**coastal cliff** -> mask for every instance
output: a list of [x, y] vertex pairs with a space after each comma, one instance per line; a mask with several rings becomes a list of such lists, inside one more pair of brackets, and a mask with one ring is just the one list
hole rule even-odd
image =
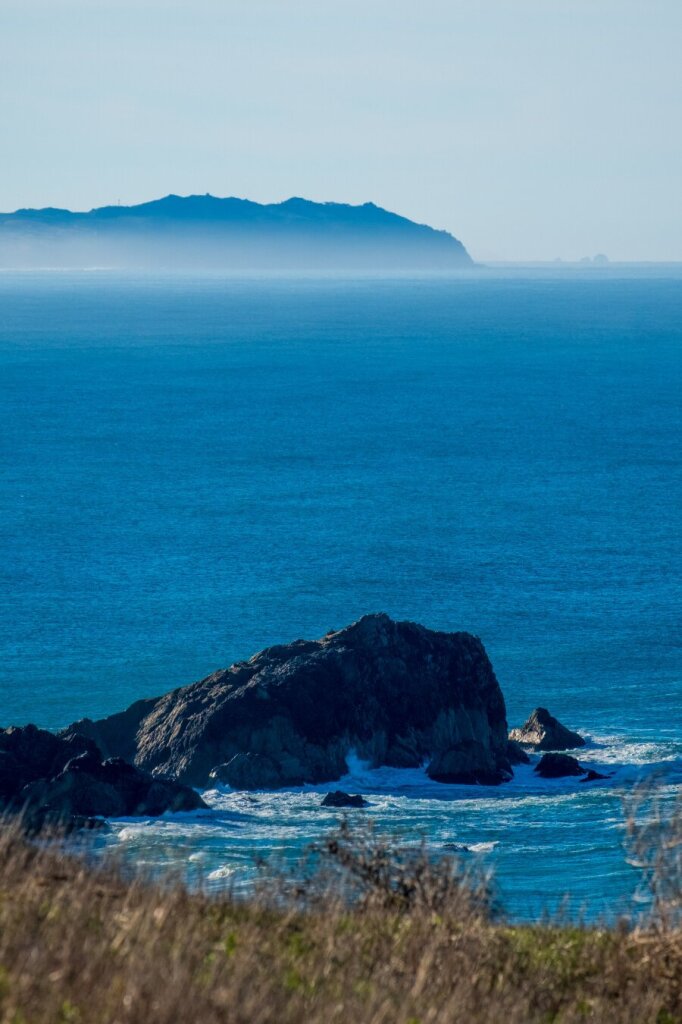
[[416, 767], [426, 763], [428, 774], [437, 781], [494, 784], [510, 778], [505, 701], [482, 642], [471, 634], [438, 632], [410, 622], [397, 622], [384, 614], [375, 614], [315, 641], [300, 640], [269, 648], [203, 680], [151, 700], [139, 701], [123, 712], [98, 721], [81, 720], [65, 731], [67, 735], [79, 734], [93, 739], [106, 756], [121, 756], [145, 771], [172, 777], [195, 786], [206, 786], [214, 769], [220, 767], [219, 778], [238, 788], [267, 788], [334, 781], [348, 772], [347, 756], [351, 750], [374, 766]]

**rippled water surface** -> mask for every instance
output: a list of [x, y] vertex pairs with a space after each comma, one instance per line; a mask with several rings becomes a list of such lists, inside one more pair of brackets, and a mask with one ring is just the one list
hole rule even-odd
[[[371, 816], [404, 842], [463, 843], [494, 866], [506, 903], [515, 914], [531, 914], [567, 893], [594, 913], [621, 905], [634, 883], [622, 860], [618, 788], [659, 765], [669, 786], [678, 785], [682, 744], [681, 570], [682, 280], [675, 272], [625, 276], [615, 270], [577, 274], [481, 272], [449, 280], [232, 280], [192, 277], [123, 277], [112, 274], [0, 274], [0, 574], [4, 607], [0, 623], [0, 721], [57, 727], [83, 715], [101, 715], [206, 674], [271, 643], [318, 636], [375, 609], [444, 629], [468, 629], [483, 637], [517, 725], [538, 702], [593, 739], [584, 759], [616, 771], [607, 784], [539, 783], [528, 768], [499, 790], [436, 786], [418, 772], [368, 772], [354, 762], [347, 785], [369, 794]], [[178, 861], [215, 878], [248, 877], [255, 854], [298, 850], [334, 821], [314, 790], [276, 794], [210, 793], [211, 818], [118, 824], [112, 837], [151, 862]]]

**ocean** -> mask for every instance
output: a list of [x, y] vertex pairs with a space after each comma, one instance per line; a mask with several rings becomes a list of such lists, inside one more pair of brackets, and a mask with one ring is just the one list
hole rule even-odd
[[[400, 844], [462, 844], [494, 873], [502, 904], [514, 917], [529, 918], [563, 904], [592, 918], [630, 908], [637, 878], [623, 857], [622, 793], [652, 773], [670, 793], [682, 783], [682, 514], [682, 270], [613, 267], [577, 269], [488, 269], [449, 277], [393, 278], [162, 276], [90, 272], [0, 273], [0, 725], [34, 723], [56, 729], [82, 716], [101, 716], [206, 675], [270, 644], [325, 634], [375, 610], [444, 630], [469, 630], [483, 639], [506, 698], [510, 725], [519, 725], [538, 704], [590, 739], [581, 761], [614, 772], [607, 783], [542, 782], [526, 767], [501, 788], [438, 786], [419, 771], [369, 770], [351, 755], [345, 787], [368, 794], [367, 816]], [[249, 885], [256, 857], [294, 858], [338, 818], [320, 805], [320, 787], [274, 793], [209, 792], [213, 813], [156, 821], [117, 821], [105, 842], [156, 868], [177, 864], [215, 884]]]

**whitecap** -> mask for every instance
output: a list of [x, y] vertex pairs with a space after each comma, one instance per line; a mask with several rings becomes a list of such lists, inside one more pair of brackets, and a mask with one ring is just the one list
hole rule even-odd
[[141, 826], [127, 826], [120, 829], [117, 833], [117, 838], [122, 842], [126, 842], [133, 841], [140, 838], [145, 826]]
[[206, 876], [208, 880], [220, 880], [229, 877], [234, 874], [236, 868], [228, 865], [224, 865], [212, 871]]

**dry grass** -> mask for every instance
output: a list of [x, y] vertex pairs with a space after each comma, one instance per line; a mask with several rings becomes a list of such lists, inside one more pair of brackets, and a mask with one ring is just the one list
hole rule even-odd
[[626, 847], [629, 863], [640, 872], [642, 893], [651, 905], [649, 926], [656, 930], [682, 929], [682, 792], [678, 793], [672, 805], [668, 796], [653, 785], [636, 787], [625, 801], [626, 825]]
[[187, 893], [180, 885], [163, 886], [127, 878], [112, 867], [92, 868], [52, 850], [38, 849], [5, 827], [0, 842], [0, 1023], [5, 1024], [275, 1024], [348, 1024], [444, 1024], [448, 1022], [503, 1022], [509, 1024], [592, 1021], [667, 1024], [682, 1021], [682, 932], [666, 924], [647, 930], [507, 926], [491, 916], [485, 879], [462, 878], [450, 861], [434, 864], [424, 857], [399, 858], [372, 836], [357, 837], [344, 830], [327, 840], [318, 855], [328, 867], [291, 892], [266, 893], [248, 902]]

